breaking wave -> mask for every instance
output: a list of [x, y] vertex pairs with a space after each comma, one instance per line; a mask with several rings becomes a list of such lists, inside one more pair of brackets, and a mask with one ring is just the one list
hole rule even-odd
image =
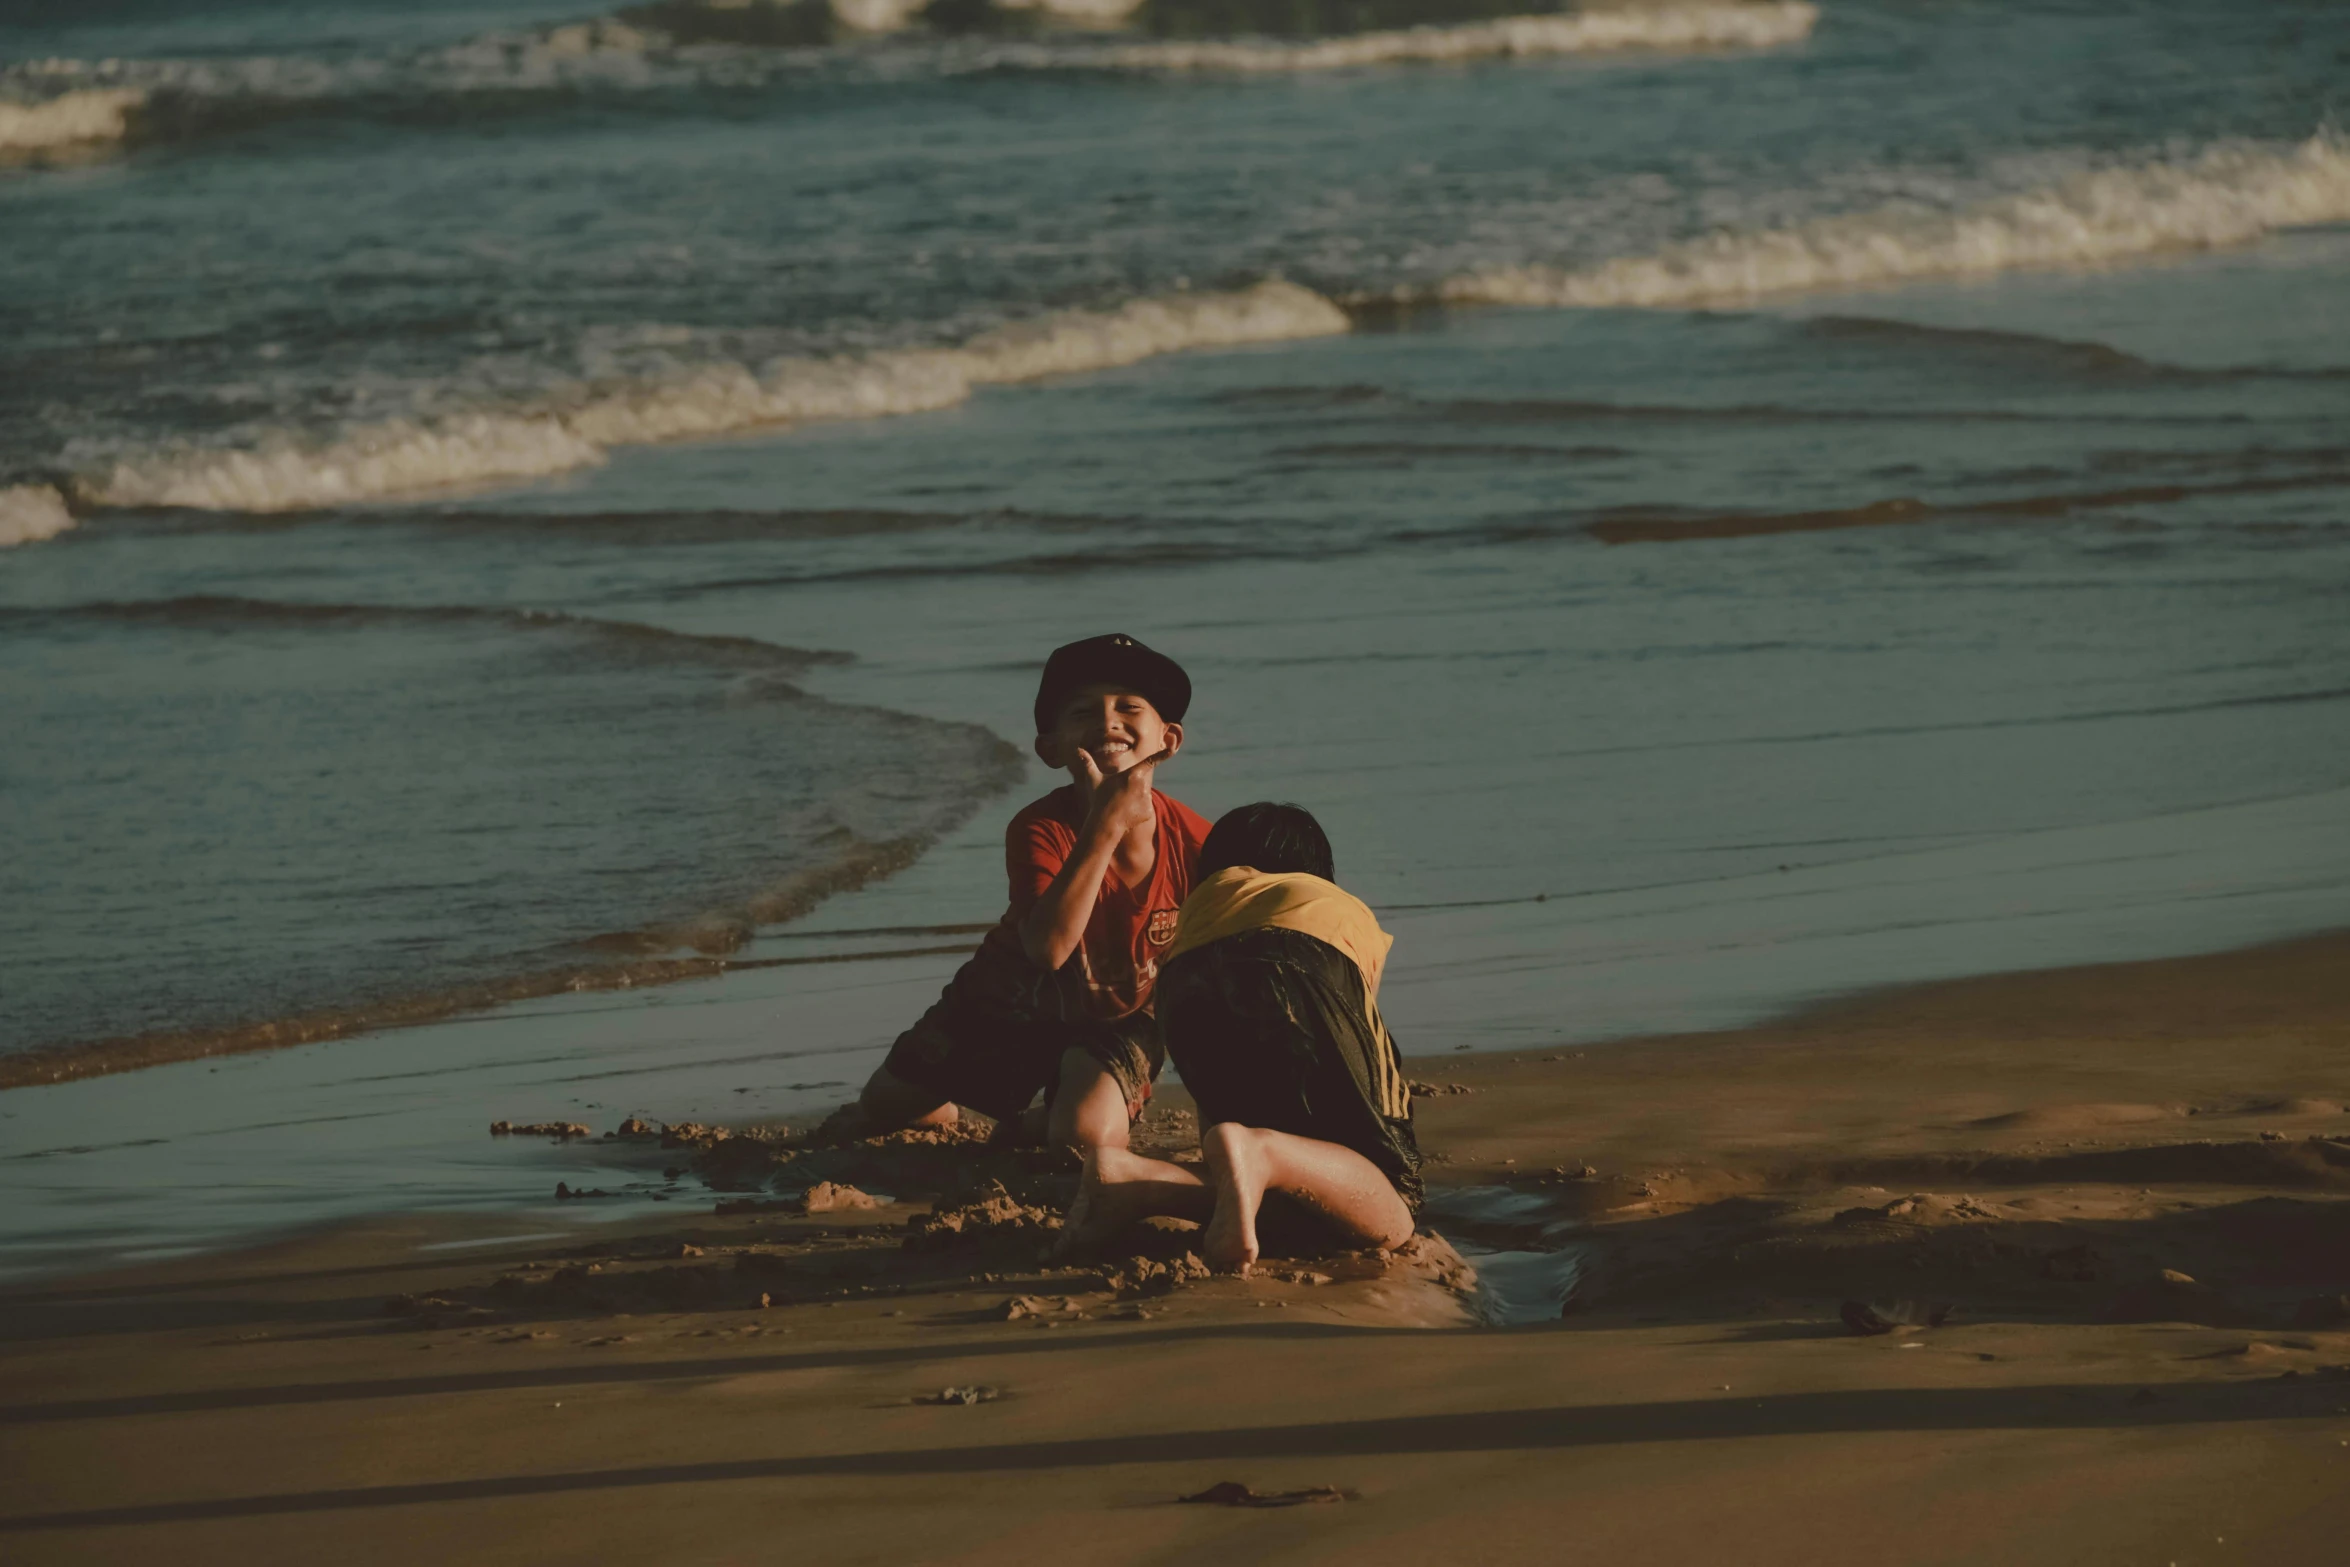
[[48, 485], [30, 484], [0, 487], [0, 548], [45, 540], [71, 529], [75, 521], [59, 491]]
[[0, 69], [0, 154], [51, 151], [138, 139], [180, 139], [247, 122], [344, 106], [570, 92], [587, 89], [630, 90], [700, 86], [755, 86], [773, 79], [782, 63], [769, 51], [674, 49], [663, 35], [606, 20], [563, 25], [532, 34], [492, 34], [406, 55], [47, 59], [17, 62]]
[[1530, 266], [1484, 271], [1448, 280], [1431, 291], [1442, 302], [1555, 307], [1680, 306], [1813, 289], [1862, 287], [1922, 278], [2109, 263], [2166, 251], [2214, 248], [2248, 243], [2278, 229], [2350, 220], [2350, 142], [2329, 131], [2287, 150], [2241, 143], [2216, 147], [2189, 159], [2091, 171], [2047, 188], [2008, 195], [1953, 212], [1898, 205], [1772, 230], [1723, 232], [1649, 255], [1616, 259], [1580, 270]]
[[951, 31], [981, 31], [1048, 21], [1096, 27], [1123, 24], [1146, 0], [948, 0], [932, 9], [937, 0], [653, 0], [621, 11], [619, 21], [674, 45], [717, 43], [772, 48], [812, 47], [835, 41], [844, 34], [885, 34], [909, 30], [928, 22]]
[[431, 423], [392, 420], [361, 426], [314, 445], [288, 440], [247, 449], [186, 448], [134, 456], [72, 482], [73, 498], [81, 506], [169, 506], [256, 511], [299, 509], [361, 501], [420, 489], [540, 476], [599, 463], [612, 446], [717, 436], [763, 426], [904, 414], [953, 406], [979, 386], [1114, 368], [1168, 353], [1344, 333], [1350, 318], [1327, 298], [1295, 285], [1273, 280], [1235, 292], [1162, 295], [1105, 311], [1066, 311], [988, 332], [957, 347], [896, 351], [855, 358], [784, 358], [757, 368], [731, 363], [576, 397], [567, 405], [483, 413]]
[[1819, 8], [1802, 0], [1771, 0], [1767, 3], [1690, 4], [1509, 17], [1451, 26], [1427, 26], [1297, 41], [1262, 39], [1167, 41], [1007, 52], [1003, 63], [1138, 71], [1260, 73], [1337, 70], [1400, 62], [1441, 62], [1493, 57], [1567, 55], [1637, 49], [1687, 50], [1772, 47], [1803, 40], [1816, 25]]
[[1434, 284], [1332, 297], [1280, 279], [1233, 291], [1167, 294], [1100, 310], [1068, 310], [996, 329], [957, 345], [831, 357], [784, 357], [756, 365], [730, 360], [575, 388], [445, 417], [359, 422], [311, 439], [287, 431], [235, 447], [184, 444], [138, 449], [82, 469], [58, 491], [34, 484], [0, 492], [0, 545], [50, 537], [71, 524], [68, 508], [165, 507], [268, 512], [327, 507], [440, 488], [533, 478], [598, 464], [613, 447], [720, 436], [770, 426], [906, 414], [955, 406], [982, 386], [1111, 369], [1165, 354], [1344, 334], [1357, 312], [1424, 303], [1559, 307], [1680, 307], [1796, 290], [1867, 286], [1927, 277], [2118, 262], [2159, 252], [2242, 244], [2283, 228], [2350, 220], [2350, 145], [2331, 131], [2294, 146], [2225, 144], [2193, 157], [2099, 170], [1949, 212], [1895, 205], [1779, 229], [1734, 231], [1577, 269], [1525, 267], [1473, 272]]
[[85, 88], [68, 90], [44, 101], [23, 102], [0, 99], [0, 152], [39, 152], [122, 139], [127, 133], [132, 112], [145, 102], [146, 92], [133, 88]]
[[[792, 4], [668, 0], [606, 18], [515, 34], [491, 34], [402, 56], [32, 60], [0, 69], [0, 154], [42, 154], [143, 138], [174, 139], [260, 118], [385, 102], [600, 90], [758, 87], [819, 58], [860, 62], [883, 77], [972, 71], [1301, 72], [1403, 62], [1652, 49], [1767, 47], [1800, 40], [1813, 29], [1819, 10], [1807, 0], [1700, 0], [1596, 11], [1517, 16], [1301, 39], [1269, 38], [1015, 41], [985, 34], [1050, 24], [1095, 31], [1133, 24], [1141, 0], [977, 0], [978, 37], [954, 38], [929, 0], [793, 0]], [[858, 52], [830, 46], [920, 32], [935, 46]]]

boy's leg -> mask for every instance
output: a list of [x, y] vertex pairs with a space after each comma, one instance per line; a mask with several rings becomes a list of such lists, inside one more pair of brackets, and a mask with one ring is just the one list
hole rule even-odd
[[917, 1126], [943, 1126], [955, 1123], [959, 1117], [958, 1107], [931, 1091], [895, 1075], [885, 1065], [875, 1070], [860, 1094], [859, 1105], [871, 1129], [877, 1133]]
[[1060, 1054], [1047, 1129], [1047, 1141], [1082, 1150], [1128, 1146], [1130, 1123], [1148, 1100], [1166, 1055], [1157, 1020], [1145, 1012], [1111, 1022], [1084, 1025], [1072, 1030], [1067, 1047]]
[[1214, 1194], [1214, 1209], [1203, 1238], [1205, 1259], [1212, 1269], [1246, 1273], [1259, 1254], [1255, 1220], [1266, 1190], [1278, 1190], [1306, 1204], [1363, 1245], [1398, 1247], [1414, 1232], [1412, 1212], [1384, 1174], [1363, 1155], [1339, 1144], [1223, 1121], [1206, 1129], [1201, 1141]]
[[1051, 1251], [1056, 1259], [1080, 1255], [1110, 1241], [1129, 1226], [1153, 1215], [1205, 1221], [1213, 1207], [1213, 1193], [1197, 1174], [1183, 1166], [1142, 1156], [1121, 1145], [1087, 1149], [1083, 1178], [1060, 1237]]
[[1050, 1144], [1076, 1147], [1084, 1151], [1109, 1147], [1124, 1149], [1129, 1143], [1130, 1106], [1125, 1087], [1116, 1076], [1084, 1050], [1071, 1049], [1062, 1053], [1058, 1087], [1052, 1098], [1046, 1136]]
[[1052, 1079], [1059, 1057], [1059, 1036], [1018, 1015], [989, 1007], [984, 974], [972, 978], [976, 960], [959, 972], [937, 1001], [899, 1037], [861, 1092], [859, 1104], [874, 1134], [910, 1127], [943, 1127], [960, 1120], [959, 1106], [968, 1106], [1001, 1123], [1017, 1115]]

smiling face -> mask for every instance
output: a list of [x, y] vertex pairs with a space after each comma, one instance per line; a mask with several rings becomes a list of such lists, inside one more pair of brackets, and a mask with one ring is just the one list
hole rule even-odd
[[1087, 781], [1077, 752], [1089, 752], [1105, 775], [1120, 773], [1162, 750], [1181, 747], [1182, 725], [1164, 722], [1154, 705], [1144, 696], [1115, 685], [1098, 684], [1081, 688], [1062, 703], [1054, 728], [1035, 737], [1035, 753], [1049, 766], [1067, 770], [1081, 785]]

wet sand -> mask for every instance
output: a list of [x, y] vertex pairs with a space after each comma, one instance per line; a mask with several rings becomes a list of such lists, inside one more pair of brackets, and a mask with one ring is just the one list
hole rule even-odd
[[[649, 1167], [694, 1171], [718, 1196], [587, 1233], [480, 1219], [380, 1220], [236, 1254], [13, 1289], [0, 1298], [0, 1555], [13, 1562], [345, 1560], [1012, 1561], [1077, 1550], [1094, 1560], [1629, 1562], [2313, 1562], [2338, 1560], [2350, 1484], [2350, 935], [2229, 954], [1942, 983], [1843, 1003], [1771, 1026], [1623, 1045], [1418, 1060], [1421, 1126], [1433, 1163], [1432, 1239], [1404, 1258], [1288, 1256], [1251, 1281], [1193, 1278], [1179, 1228], [1140, 1234], [1097, 1267], [1039, 1269], [1069, 1176], [1054, 1156], [910, 1139], [878, 1143], [691, 1128], [615, 1140]], [[1563, 1318], [1496, 1328], [1451, 1248], [1469, 1256], [1557, 1251], [1577, 1280]], [[1333, 1487], [1338, 1496], [1269, 1508], [1177, 1503], [1227, 1480], [1265, 1494]], [[1862, 1336], [1839, 1319], [1848, 1301], [1890, 1318], [1947, 1304], [1943, 1324]], [[1164, 1095], [1146, 1133], [1171, 1148], [1189, 1141], [1180, 1095]]]

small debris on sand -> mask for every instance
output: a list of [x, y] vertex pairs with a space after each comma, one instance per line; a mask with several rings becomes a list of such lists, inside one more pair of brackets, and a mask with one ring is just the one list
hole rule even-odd
[[853, 1144], [912, 1146], [947, 1146], [988, 1142], [996, 1130], [996, 1123], [986, 1116], [967, 1111], [945, 1126], [912, 1128], [877, 1133], [858, 1105], [851, 1103], [834, 1110], [806, 1137], [810, 1146], [842, 1146]]
[[1382, 1249], [1366, 1254], [1384, 1269], [1392, 1263], [1401, 1263], [1439, 1287], [1458, 1295], [1467, 1295], [1475, 1290], [1477, 1283], [1475, 1271], [1441, 1235], [1423, 1231], [1414, 1234], [1391, 1253]]
[[1061, 1229], [1062, 1217], [1047, 1208], [1019, 1202], [1000, 1187], [982, 1201], [914, 1216], [906, 1224], [905, 1250], [922, 1252], [946, 1250], [960, 1243], [990, 1240], [1026, 1233], [1041, 1235]]
[[1160, 1295], [1209, 1277], [1211, 1271], [1196, 1253], [1186, 1252], [1171, 1261], [1162, 1262], [1139, 1255], [1131, 1257], [1121, 1266], [1105, 1275], [1106, 1284], [1120, 1299]]
[[875, 1209], [881, 1205], [879, 1200], [854, 1186], [822, 1181], [809, 1189], [799, 1203], [799, 1211], [809, 1215], [842, 1211]]
[[1847, 1300], [1840, 1309], [1841, 1320], [1853, 1333], [1865, 1336], [1885, 1335], [1902, 1329], [1936, 1328], [1942, 1325], [1952, 1309], [1951, 1304], [1908, 1300], [1866, 1302]]
[[1473, 1087], [1456, 1082], [1437, 1084], [1413, 1079], [1408, 1085], [1410, 1096], [1414, 1098], [1465, 1095], [1477, 1092]]
[[1031, 1295], [1021, 1295], [1006, 1299], [999, 1309], [1002, 1320], [1011, 1321], [1058, 1316], [1066, 1317], [1077, 1312], [1076, 1302], [1067, 1296], [1055, 1299]]
[[918, 1396], [912, 1401], [919, 1404], [951, 1406], [966, 1406], [995, 1401], [1000, 1397], [1000, 1390], [992, 1386], [976, 1385], [961, 1387], [948, 1386], [935, 1393]]
[[516, 1124], [505, 1121], [497, 1121], [490, 1124], [490, 1134], [494, 1136], [539, 1136], [567, 1140], [590, 1137], [593, 1133], [587, 1125], [574, 1122], [555, 1122]]
[[420, 1319], [417, 1325], [429, 1328], [439, 1326], [444, 1318], [477, 1318], [487, 1314], [483, 1308], [441, 1294], [401, 1294], [388, 1297], [383, 1304], [383, 1311], [390, 1316]]
[[1834, 1222], [1841, 1225], [1858, 1224], [1882, 1220], [1896, 1220], [1922, 1226], [1993, 1219], [2000, 1217], [1968, 1196], [1948, 1197], [1930, 1193], [1921, 1193], [1896, 1199], [1880, 1206], [1849, 1208], [1836, 1214]]
[[1178, 1498], [1179, 1503], [1215, 1505], [1233, 1507], [1264, 1508], [1343, 1502], [1351, 1499], [1351, 1494], [1337, 1487], [1317, 1486], [1281, 1492], [1261, 1493], [1240, 1482], [1226, 1480], [1197, 1493]]

